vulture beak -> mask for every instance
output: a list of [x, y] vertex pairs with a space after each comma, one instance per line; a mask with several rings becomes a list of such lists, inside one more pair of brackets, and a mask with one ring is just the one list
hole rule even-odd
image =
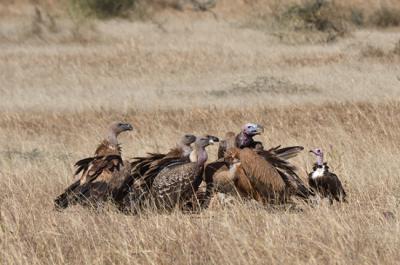
[[126, 123], [124, 125], [123, 123], [123, 128], [127, 131], [132, 131], [133, 130], [133, 126], [131, 124], [127, 123]]
[[263, 133], [264, 131], [264, 130], [263, 126], [257, 124], [256, 127], [256, 133], [257, 135]]
[[212, 145], [216, 142], [219, 142], [219, 138], [214, 136], [209, 135], [207, 136], [209, 139], [209, 144]]

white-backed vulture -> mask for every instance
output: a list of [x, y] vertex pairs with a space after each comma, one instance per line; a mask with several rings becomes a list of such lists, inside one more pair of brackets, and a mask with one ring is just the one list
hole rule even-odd
[[175, 147], [170, 150], [167, 154], [152, 153], [148, 153], [148, 156], [144, 157], [135, 157], [131, 164], [132, 168], [131, 173], [124, 182], [124, 189], [120, 194], [124, 196], [117, 201], [121, 202], [120, 208], [124, 211], [138, 210], [134, 208], [136, 207], [140, 208], [142, 203], [147, 199], [150, 194], [150, 189], [155, 178], [161, 170], [171, 164], [179, 162], [189, 162], [189, 156], [192, 150], [191, 144], [195, 142], [196, 138], [193, 134], [185, 134], [177, 143]]
[[324, 162], [323, 155], [324, 157], [323, 151], [319, 148], [309, 151], [317, 156], [317, 160], [313, 167], [313, 171], [309, 173], [308, 179], [310, 187], [316, 192], [320, 194], [323, 197], [329, 198], [330, 203], [333, 203], [333, 199], [339, 202], [346, 202], [346, 193], [337, 175], [329, 171], [329, 168], [327, 162]]
[[64, 192], [55, 199], [55, 205], [59, 210], [75, 204], [90, 205], [96, 205], [114, 197], [119, 190], [122, 182], [129, 173], [130, 169], [130, 164], [122, 160], [120, 147], [117, 138], [119, 134], [125, 131], [134, 130], [131, 124], [119, 122], [113, 122], [108, 128], [105, 139], [102, 141], [96, 150], [94, 156], [80, 160], [75, 165], [77, 168], [75, 174], [79, 179], [75, 180]]
[[151, 191], [156, 204], [157, 208], [169, 210], [174, 208], [177, 206], [181, 208], [195, 195], [198, 188], [203, 179], [204, 164], [207, 160], [208, 156], [205, 148], [209, 145], [219, 140], [217, 137], [206, 135], [208, 136], [203, 136], [197, 137], [193, 150], [190, 155], [190, 162], [178, 162], [163, 169], [155, 178], [151, 188]]

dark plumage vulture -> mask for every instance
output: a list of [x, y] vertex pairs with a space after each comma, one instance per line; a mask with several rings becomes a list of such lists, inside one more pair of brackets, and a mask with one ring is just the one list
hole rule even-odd
[[323, 197], [328, 197], [332, 204], [334, 199], [339, 202], [346, 202], [346, 192], [345, 192], [341, 182], [336, 174], [330, 172], [328, 165], [324, 160], [323, 157], [324, 156], [323, 151], [319, 148], [309, 151], [317, 156], [317, 160], [313, 167], [313, 171], [309, 174], [308, 178], [310, 187]]
[[193, 134], [185, 134], [178, 142], [175, 147], [165, 154], [154, 153], [150, 153], [145, 157], [135, 157], [131, 163], [131, 173], [124, 182], [123, 189], [119, 194], [123, 196], [117, 200], [121, 203], [120, 208], [125, 211], [129, 211], [136, 210], [134, 207], [140, 208], [142, 203], [150, 196], [150, 189], [155, 178], [161, 170], [171, 164], [179, 162], [189, 162], [189, 156], [192, 150], [191, 144], [195, 142], [196, 138]]
[[123, 132], [133, 130], [132, 124], [119, 122], [114, 122], [109, 127], [105, 138], [100, 144], [96, 150], [94, 156], [80, 160], [75, 164], [76, 168], [75, 175], [78, 179], [71, 184], [64, 192], [55, 199], [55, 205], [59, 210], [75, 204], [90, 205], [95, 205], [100, 204], [106, 200], [114, 198], [117, 194], [123, 181], [130, 171], [130, 164], [122, 160], [120, 147], [117, 140], [118, 135]]
[[203, 178], [204, 165], [208, 157], [205, 147], [218, 141], [217, 137], [206, 135], [208, 136], [203, 136], [197, 137], [193, 150], [190, 155], [190, 161], [188, 162], [181, 161], [164, 168], [155, 178], [151, 188], [151, 192], [158, 208], [163, 209], [170, 210], [176, 207], [182, 208], [195, 194]]
[[[242, 188], [235, 184], [246, 182], [243, 180], [235, 183], [232, 178], [234, 176], [224, 161], [223, 157], [227, 150], [234, 147], [239, 149], [248, 148], [253, 150], [261, 157], [274, 167], [289, 187], [299, 196], [303, 198], [307, 198], [312, 194], [295, 172], [295, 167], [285, 160], [287, 160], [294, 157], [305, 148], [300, 146], [284, 147], [278, 146], [264, 151], [263, 143], [254, 140], [253, 137], [263, 132], [263, 127], [260, 125], [252, 123], [248, 123], [243, 126], [240, 133], [236, 135], [231, 132], [227, 133], [224, 140], [221, 141], [218, 154], [219, 159], [212, 163], [208, 164], [205, 170], [205, 177], [206, 181], [214, 183], [207, 186], [214, 186], [217, 191], [228, 193], [237, 192], [242, 195], [247, 193], [240, 191]], [[234, 187], [237, 189], [232, 189]]]

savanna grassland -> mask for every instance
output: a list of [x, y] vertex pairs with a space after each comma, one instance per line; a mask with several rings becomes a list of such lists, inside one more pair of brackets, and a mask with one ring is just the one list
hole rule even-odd
[[[220, 1], [208, 11], [196, 11], [189, 5], [178, 10], [168, 5], [139, 9], [121, 18], [84, 18], [62, 11], [65, 6], [53, 1], [22, 1], [0, 1], [0, 264], [397, 264], [400, 258], [400, 30], [395, 21], [383, 27], [374, 16], [384, 3], [391, 11], [400, 8], [399, 1], [336, 1], [341, 11], [360, 7], [364, 18], [363, 24], [348, 23], [337, 25], [327, 30], [282, 26], [281, 19], [271, 19], [286, 7], [278, 1]], [[288, 208], [274, 209], [239, 200], [223, 206], [215, 199], [210, 208], [198, 214], [184, 214], [178, 211], [166, 215], [150, 211], [137, 216], [122, 215], [111, 206], [99, 212], [77, 207], [59, 213], [53, 209], [53, 200], [72, 180], [74, 162], [93, 153], [108, 123], [115, 120], [129, 121], [137, 130], [120, 136], [124, 159], [151, 152], [166, 152], [183, 133], [223, 135], [227, 131], [237, 131], [244, 122], [256, 122], [265, 126], [265, 133], [257, 137], [268, 146], [301, 144], [307, 149], [321, 146], [331, 167], [340, 177], [349, 196], [347, 204], [332, 206], [325, 202], [312, 206], [299, 202], [295, 210]], [[299, 167], [299, 175], [305, 180], [315, 158], [304, 152], [292, 161]], [[216, 157], [217, 145], [208, 148], [211, 162]]]

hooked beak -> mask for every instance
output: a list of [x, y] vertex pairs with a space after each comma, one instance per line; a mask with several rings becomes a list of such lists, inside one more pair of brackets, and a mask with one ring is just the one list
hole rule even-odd
[[219, 142], [219, 138], [214, 136], [208, 135], [209, 140], [209, 144], [212, 145], [216, 142]]
[[263, 126], [257, 124], [256, 131], [256, 135], [260, 134], [264, 132], [264, 130]]
[[124, 125], [124, 129], [128, 131], [132, 131], [133, 130], [133, 126], [131, 124], [127, 123], [125, 124]]

